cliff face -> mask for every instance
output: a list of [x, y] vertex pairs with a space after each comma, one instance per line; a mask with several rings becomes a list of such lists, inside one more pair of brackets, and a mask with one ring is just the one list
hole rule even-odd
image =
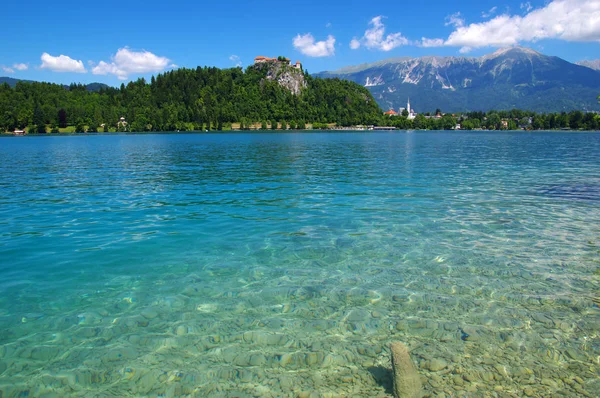
[[277, 81], [280, 85], [288, 90], [294, 95], [298, 95], [307, 85], [305, 80], [303, 71], [295, 68], [287, 64], [279, 62], [264, 62], [262, 63], [254, 64], [252, 67], [258, 70], [265, 72], [265, 79]]

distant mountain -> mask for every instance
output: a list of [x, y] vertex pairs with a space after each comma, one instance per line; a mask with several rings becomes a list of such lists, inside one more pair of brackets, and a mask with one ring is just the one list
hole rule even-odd
[[[30, 83], [34, 82], [30, 80], [25, 80], [12, 78], [8, 77], [0, 77], [0, 84], [7, 83], [8, 83], [10, 87], [15, 87], [18, 82], [26, 82]], [[108, 88], [109, 86], [105, 84], [101, 83], [92, 83], [85, 85], [85, 86], [88, 91], [96, 92], [103, 88]], [[62, 85], [66, 88], [70, 87], [67, 85]]]
[[596, 71], [600, 71], [600, 59], [598, 60], [588, 60], [580, 61], [575, 64], [582, 66], [583, 66], [596, 70]]
[[431, 112], [438, 108], [445, 112], [452, 112], [516, 108], [542, 112], [555, 112], [575, 110], [600, 110], [597, 97], [600, 93], [600, 73], [587, 67], [573, 64], [557, 57], [547, 56], [527, 48], [515, 47], [499, 50], [492, 54], [477, 58], [469, 57], [440, 57], [432, 56], [417, 58], [405, 57], [385, 60], [374, 63], [348, 67], [336, 71], [317, 73], [317, 77], [326, 78], [337, 77], [358, 83], [368, 88], [383, 109], [405, 107], [409, 96], [412, 108], [419, 112]]
[[21, 81], [26, 82], [33, 82], [29, 80], [23, 80], [7, 77], [0, 77], [0, 84], [7, 83], [8, 83], [10, 87], [14, 87], [15, 86], [17, 82]]

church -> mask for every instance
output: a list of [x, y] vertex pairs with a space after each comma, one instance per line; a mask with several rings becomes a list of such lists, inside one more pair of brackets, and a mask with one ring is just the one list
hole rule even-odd
[[410, 120], [412, 120], [416, 118], [417, 113], [412, 109], [411, 110], [410, 99], [408, 97], [407, 106], [406, 108], [400, 108], [399, 113], [402, 114], [405, 109], [408, 113], [407, 119]]

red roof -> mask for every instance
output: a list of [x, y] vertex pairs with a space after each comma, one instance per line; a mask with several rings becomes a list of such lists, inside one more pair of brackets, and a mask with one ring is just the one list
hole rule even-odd
[[390, 116], [394, 115], [398, 115], [398, 113], [392, 109], [384, 113], [384, 115], [388, 115]]

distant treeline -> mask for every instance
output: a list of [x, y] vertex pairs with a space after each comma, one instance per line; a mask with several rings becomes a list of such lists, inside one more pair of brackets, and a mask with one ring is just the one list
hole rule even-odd
[[432, 113], [419, 114], [411, 121], [405, 116], [393, 116], [384, 118], [382, 125], [396, 127], [402, 129], [414, 129], [445, 130], [454, 129], [458, 124], [462, 130], [484, 129], [491, 130], [514, 130], [521, 129], [544, 130], [562, 129], [583, 130], [600, 130], [600, 115], [593, 113], [584, 113], [580, 111], [575, 111], [559, 113], [539, 114], [533, 112], [514, 109], [509, 111], [472, 112], [454, 114], [443, 114], [439, 109]]
[[[251, 67], [244, 71], [240, 68], [222, 70], [214, 67], [199, 67], [195, 69], [182, 68], [153, 77], [149, 83], [142, 79], [122, 85], [118, 88], [104, 88], [96, 92], [89, 92], [84, 85], [72, 85], [67, 87], [58, 84], [30, 82], [19, 82], [13, 89], [7, 84], [0, 85], [0, 132], [26, 128], [35, 131], [44, 132], [51, 129], [56, 132], [69, 126], [75, 126], [77, 131], [113, 131], [117, 129], [131, 131], [155, 131], [219, 129], [228, 123], [241, 123], [245, 126], [256, 123], [303, 125], [307, 123], [334, 123], [344, 126], [363, 124], [377, 124], [382, 113], [369, 91], [357, 84], [339, 79], [317, 79], [304, 72], [304, 78], [307, 84], [300, 95], [294, 95], [274, 81], [265, 78], [265, 72]], [[118, 123], [122, 116], [128, 124]]]

